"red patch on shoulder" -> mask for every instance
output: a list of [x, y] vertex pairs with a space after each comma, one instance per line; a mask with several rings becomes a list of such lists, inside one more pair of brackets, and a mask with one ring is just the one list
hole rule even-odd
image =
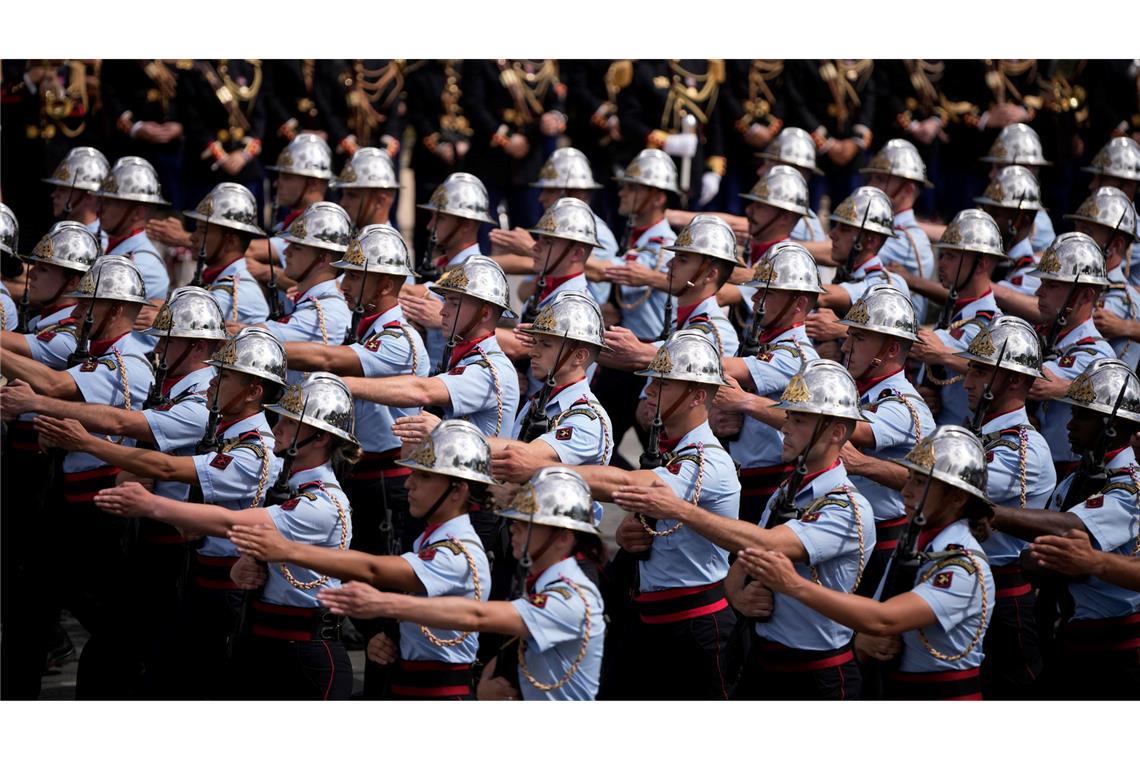
[[55, 336], [55, 331], [49, 328], [36, 334], [37, 339], [43, 342], [50, 342]]
[[666, 465], [666, 469], [673, 474], [679, 474], [681, 467], [681, 462], [674, 462]]
[[420, 560], [427, 562], [431, 562], [434, 558], [436, 556], [437, 550], [433, 548], [427, 548], [419, 551], [418, 556]]
[[294, 497], [281, 504], [280, 507], [283, 511], [292, 511], [296, 507], [299, 502], [299, 498]]
[[94, 358], [90, 358], [84, 362], [80, 366], [80, 371], [86, 373], [95, 371], [98, 365], [96, 360]]
[[950, 588], [953, 576], [952, 572], [947, 571], [939, 573], [934, 577], [933, 582], [934, 587], [944, 589]]
[[965, 331], [965, 328], [958, 327], [950, 330], [950, 335], [956, 340], [961, 339]]
[[820, 512], [813, 512], [802, 516], [799, 520], [802, 523], [813, 523], [818, 521], [820, 517]]
[[569, 427], [565, 427], [556, 429], [556, 440], [563, 441], [569, 440], [572, 438], [573, 428]]
[[381, 342], [379, 335], [372, 335], [364, 344], [364, 348], [369, 351], [376, 352], [380, 348]]
[[1076, 356], [1071, 354], [1061, 357], [1058, 363], [1060, 367], [1064, 367], [1068, 368], [1074, 366]]
[[1099, 508], [1103, 506], [1104, 496], [1099, 494], [1090, 497], [1086, 500], [1085, 504], [1087, 508]]
[[544, 593], [536, 593], [528, 596], [527, 598], [529, 603], [538, 608], [544, 608], [548, 599], [548, 595]]
[[994, 460], [994, 452], [992, 451], [987, 451], [986, 454], [986, 461], [991, 464]]
[[1014, 277], [1009, 280], [1010, 284], [1015, 285], [1013, 286], [1018, 286], [1022, 285], [1023, 281], [1023, 276], [1019, 275]]
[[464, 371], [468, 365], [461, 365], [463, 366], [458, 366], [448, 371], [448, 375], [461, 375]]
[[219, 453], [209, 462], [209, 466], [223, 470], [227, 468], [233, 457], [227, 454]]

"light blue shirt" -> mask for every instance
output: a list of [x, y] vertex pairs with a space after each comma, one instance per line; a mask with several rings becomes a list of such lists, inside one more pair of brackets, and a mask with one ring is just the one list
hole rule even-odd
[[[802, 543], [809, 561], [793, 563], [800, 577], [811, 580], [813, 566], [821, 586], [851, 594], [875, 546], [874, 516], [870, 501], [855, 490], [843, 464], [837, 461], [831, 468], [820, 473], [798, 491], [795, 500], [796, 508], [807, 511], [801, 518], [784, 523]], [[818, 651], [837, 649], [847, 644], [853, 636], [853, 630], [835, 622], [791, 597], [776, 593], [771, 618], [756, 624], [756, 631], [760, 636], [796, 649]], [[786, 484], [768, 499], [760, 524], [765, 526], [772, 510], [782, 496]]]
[[[1140, 495], [1134, 474], [1137, 470], [1137, 459], [1131, 447], [1125, 447], [1108, 461], [1109, 479], [1105, 487], [1097, 494], [1071, 508], [1069, 512], [1079, 518], [1091, 537], [1093, 546], [1102, 551], [1125, 556], [1134, 556], [1140, 530]], [[1071, 581], [1068, 587], [1075, 603], [1074, 619], [1100, 619], [1127, 616], [1140, 611], [1140, 592], [1128, 590], [1091, 576], [1083, 582]], [[1073, 473], [1057, 489], [1051, 508], [1058, 510], [1075, 477]]]
[[1032, 247], [1035, 252], [1040, 252], [1045, 250], [1052, 243], [1056, 236], [1053, 224], [1046, 210], [1044, 209], [1038, 209], [1034, 221], [1034, 226], [1030, 238]]
[[[1140, 320], [1140, 290], [1125, 279], [1122, 263], [1109, 271], [1107, 276], [1111, 284], [1102, 294], [1098, 305], [1115, 315], [1133, 321]], [[1119, 337], [1109, 341], [1118, 358], [1126, 362], [1134, 373], [1140, 363], [1140, 342], [1124, 337]]]
[[[1062, 380], [1071, 382], [1095, 359], [1103, 357], [1114, 358], [1115, 354], [1107, 342], [1101, 337], [1092, 320], [1088, 319], [1072, 328], [1057, 341], [1056, 348], [1060, 354], [1058, 358], [1044, 363], [1043, 368]], [[1040, 403], [1038, 416], [1043, 434], [1056, 461], [1067, 462], [1078, 460], [1080, 455], [1072, 450], [1068, 438], [1067, 426], [1072, 414], [1072, 406], [1053, 400]]]
[[119, 243], [113, 250], [107, 251], [105, 255], [119, 255], [126, 256], [134, 262], [144, 280], [146, 299], [153, 301], [165, 301], [170, 287], [170, 280], [165, 260], [143, 230]]
[[[327, 345], [341, 345], [351, 322], [351, 313], [335, 280], [327, 280], [314, 285], [297, 299], [293, 312], [279, 320], [265, 323], [266, 328], [283, 342], [295, 341], [304, 342], [321, 342]], [[321, 317], [323, 313], [324, 334], [321, 329]]]
[[19, 323], [19, 313], [18, 308], [6, 285], [0, 282], [0, 329], [4, 330], [15, 331]]
[[76, 346], [78, 323], [71, 317], [76, 306], [72, 305], [29, 321], [31, 332], [24, 336], [31, 358], [55, 370], [62, 370], [66, 368], [67, 360], [74, 351]]
[[[886, 264], [901, 264], [910, 273], [923, 278], [936, 279], [935, 260], [929, 237], [918, 224], [913, 209], [908, 209], [894, 215], [893, 224], [896, 236], [887, 238], [879, 252], [879, 258]], [[921, 323], [924, 318], [928, 302], [925, 297], [916, 293], [910, 293], [910, 299]]]
[[[667, 464], [652, 471], [682, 499], [693, 500], [698, 473], [702, 473], [698, 506], [722, 517], [738, 518], [741, 489], [732, 458], [721, 448], [708, 423], [704, 422], [686, 433], [666, 458]], [[723, 580], [728, 571], [728, 552], [685, 525], [668, 536], [654, 536], [649, 559], [640, 563], [640, 592], [647, 592], [712, 584]], [[664, 519], [657, 522], [656, 531], [667, 531], [676, 524], [676, 520]], [[698, 442], [703, 446], [703, 455], [697, 446]]]
[[819, 242], [827, 240], [827, 236], [824, 232], [820, 220], [814, 211], [809, 210], [808, 216], [799, 219], [789, 235], [791, 239], [798, 242]]
[[[207, 405], [208, 388], [216, 370], [211, 367], [204, 367], [188, 374], [177, 380], [169, 390], [169, 403], [145, 410], [142, 413], [153, 435], [157, 450], [175, 456], [190, 456], [194, 454], [197, 443], [201, 440], [208, 424], [209, 411]], [[179, 501], [186, 501], [190, 488], [189, 484], [173, 481], [156, 481], [154, 490], [156, 494]]]
[[[619, 301], [622, 313], [621, 324], [642, 340], [656, 340], [662, 332], [666, 299], [670, 297], [667, 293], [644, 286], [633, 287], [619, 286]], [[662, 219], [644, 231], [634, 243], [634, 250], [624, 253], [624, 261], [639, 263], [651, 269], [664, 272], [674, 253], [661, 249], [676, 242], [676, 236], [666, 219]]]
[[[946, 347], [958, 352], [965, 351], [983, 327], [987, 327], [1001, 313], [991, 290], [987, 290], [985, 294], [975, 299], [960, 302], [953, 314], [950, 327], [944, 330], [935, 330], [935, 334]], [[967, 397], [962, 380], [940, 387], [941, 408], [938, 417], [939, 425], [951, 424], [956, 425], [963, 425], [971, 414]], [[948, 379], [954, 376], [952, 369], [945, 372]]]
[[[491, 578], [489, 566], [482, 544], [466, 513], [432, 527], [413, 542], [413, 550], [402, 555], [424, 587], [427, 597], [454, 596], [475, 599], [475, 587], [466, 552], [474, 563], [479, 579], [482, 600], [489, 599], [491, 592]], [[478, 648], [478, 633], [472, 632], [460, 643], [454, 646], [439, 646], [428, 639], [421, 630], [419, 624], [404, 621], [400, 622], [400, 645], [401, 659], [407, 661], [439, 661], [453, 663], [474, 663]], [[461, 631], [431, 628], [432, 634], [439, 639], [448, 640], [459, 638]]]
[[519, 401], [518, 374], [509, 358], [501, 350], [494, 333], [490, 333], [463, 356], [453, 356], [451, 369], [437, 376], [447, 387], [451, 401], [445, 407], [445, 419], [464, 419], [477, 426], [484, 435], [489, 437], [501, 435], [510, 425]]
[[[563, 464], [570, 465], [597, 464], [608, 465], [613, 452], [612, 427], [609, 416], [590, 389], [589, 381], [584, 378], [555, 392], [548, 401], [544, 413], [551, 422], [550, 431], [536, 438], [552, 448]], [[536, 399], [531, 396], [516, 417], [509, 437], [520, 440], [522, 425]]]
[[1035, 295], [1041, 283], [1040, 279], [1029, 273], [1036, 270], [1038, 259], [1033, 250], [1031, 239], [1025, 238], [1013, 246], [1007, 253], [1008, 258], [1013, 262], [1013, 267], [1004, 280], [1003, 284], [1018, 292], [1028, 295]]
[[[819, 357], [803, 325], [797, 325], [762, 341], [759, 352], [755, 357], [747, 357], [743, 359], [750, 373], [758, 395], [777, 401], [786, 388], [791, 377], [797, 373], [806, 361]], [[765, 467], [780, 464], [781, 460], [783, 435], [780, 431], [746, 414], [743, 418], [740, 436], [728, 445], [732, 457], [743, 468]]]
[[862, 297], [867, 290], [873, 285], [880, 284], [888, 284], [894, 287], [910, 299], [911, 294], [909, 288], [904, 279], [899, 275], [884, 269], [882, 261], [877, 254], [871, 257], [852, 272], [849, 281], [838, 285], [848, 294], [852, 304]]
[[[519, 669], [519, 682], [523, 700], [593, 700], [598, 689], [604, 642], [605, 626], [603, 600], [598, 590], [582, 571], [574, 558], [566, 558], [547, 568], [536, 580], [533, 593], [511, 602], [528, 629], [524, 656], [527, 668], [533, 678], [542, 684], [553, 684], [562, 679], [575, 661], [581, 648], [585, 625], [589, 626], [590, 639], [584, 656], [577, 670], [562, 687], [545, 691], [536, 689]], [[579, 587], [589, 605], [588, 621], [582, 598], [569, 582]]]
[[[299, 495], [283, 503], [266, 507], [266, 511], [277, 529], [285, 539], [298, 543], [333, 548], [342, 548], [348, 549], [352, 537], [351, 510], [348, 498], [340, 486], [330, 464], [326, 463], [320, 466], [293, 472], [288, 485], [298, 489]], [[305, 608], [314, 608], [320, 606], [315, 596], [323, 589], [340, 587], [340, 579], [329, 577], [324, 582], [309, 589], [298, 588], [286, 578], [282, 566], [288, 570], [298, 584], [312, 584], [322, 576], [309, 568], [286, 563], [272, 562], [267, 567], [267, 580], [262, 592], [262, 600], [272, 604]]]
[[[225, 320], [246, 324], [264, 323], [269, 317], [269, 308], [261, 287], [249, 272], [244, 255], [233, 262], [219, 273], [217, 277], [207, 286], [207, 290], [217, 303]], [[237, 292], [236, 300], [234, 295], [235, 287]]]
[[[609, 226], [595, 213], [594, 217], [596, 228], [596, 234], [600, 245], [592, 250], [591, 255], [600, 260], [607, 266], [616, 263], [619, 253], [619, 244]], [[592, 296], [600, 304], [606, 303], [609, 299], [613, 285], [607, 281], [600, 282], [589, 282], [588, 286]]]
[[[364, 377], [386, 377], [412, 375], [426, 378], [430, 372], [430, 364], [427, 352], [418, 333], [405, 319], [401, 307], [397, 304], [370, 323], [360, 342], [349, 345], [361, 364]], [[355, 434], [365, 452], [380, 453], [399, 448], [401, 444], [391, 429], [396, 418], [419, 414], [420, 407], [401, 408], [355, 398]], [[411, 371], [414, 357], [415, 371]]]
[[[1056, 476], [1049, 447], [1043, 436], [1030, 423], [1025, 407], [1015, 410], [991, 419], [982, 425], [982, 441], [986, 449], [987, 469], [987, 497], [998, 506], [1020, 508], [1022, 496], [1022, 472], [1024, 472], [1024, 487], [1025, 509], [1044, 509], [1056, 485]], [[1021, 552], [1029, 544], [1001, 531], [992, 531], [990, 537], [982, 546], [994, 567], [1009, 565], [1018, 560]]]
[[[935, 430], [934, 418], [925, 402], [915, 388], [905, 377], [903, 371], [899, 370], [869, 388], [861, 394], [860, 405], [870, 424], [874, 438], [873, 451], [876, 458], [885, 460], [902, 459], [917, 443], [917, 435], [912, 408], [921, 428], [922, 437], [930, 436]], [[900, 492], [866, 477], [853, 475], [849, 479], [873, 506], [874, 518], [878, 521], [891, 520], [904, 516], [905, 512]]]
[[[234, 511], [263, 505], [264, 496], [253, 502], [259, 483], [265, 482], [267, 488], [274, 484], [283, 462], [273, 453], [275, 439], [264, 414], [260, 412], [237, 421], [224, 430], [225, 438], [220, 452], [194, 455], [193, 460], [204, 503], [218, 505]], [[199, 553], [206, 556], [238, 556], [238, 550], [228, 539], [206, 535]]]
[[[126, 409], [126, 398], [124, 391], [123, 374], [126, 378], [126, 389], [130, 395], [129, 409], [139, 410], [145, 400], [153, 379], [151, 365], [145, 356], [145, 347], [139, 342], [137, 334], [128, 331], [103, 353], [65, 371], [72, 377], [84, 402], [88, 404], [102, 404]], [[63, 470], [67, 473], [82, 472], [106, 466], [105, 462], [85, 452], [69, 452], [64, 459]], [[134, 446], [134, 438], [122, 438], [114, 442], [127, 446]]]
[[[924, 562], [917, 571], [916, 580], [928, 576], [925, 581], [916, 584], [913, 590], [936, 615], [937, 623], [921, 630], [932, 648], [949, 656], [955, 656], [963, 652], [973, 640], [979, 624], [983, 624], [983, 633], [967, 656], [953, 661], [940, 660], [930, 653], [921, 641], [918, 629], [902, 633], [901, 671], [923, 673], [951, 670], [967, 670], [980, 666], [984, 656], [982, 639], [990, 621], [996, 600], [995, 588], [987, 557], [970, 531], [966, 520], [960, 520], [945, 527], [923, 550], [929, 552], [943, 551], [954, 545], [970, 551], [981, 573], [964, 556], [939, 563]], [[986, 616], [983, 622], [983, 593], [987, 601]], [[889, 564], [884, 579], [889, 575]]]

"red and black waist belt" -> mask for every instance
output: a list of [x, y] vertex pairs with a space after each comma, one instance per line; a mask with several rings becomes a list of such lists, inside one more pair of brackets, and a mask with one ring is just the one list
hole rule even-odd
[[1140, 647], [1140, 613], [1135, 613], [1129, 616], [1091, 620], [1072, 620], [1064, 624], [1061, 629], [1061, 637], [1065, 650], [1073, 653], [1092, 652], [1114, 652], [1134, 650]]
[[633, 597], [641, 622], [647, 624], [664, 624], [686, 620], [714, 613], [729, 607], [724, 593], [723, 582], [700, 586], [669, 589], [639, 594]]
[[181, 533], [176, 527], [168, 524], [142, 517], [139, 522], [139, 540], [143, 543], [151, 545], [182, 545], [193, 543], [194, 539], [189, 538]]
[[1033, 589], [1027, 578], [1023, 574], [1020, 563], [1015, 561], [1013, 564], [991, 568], [995, 585], [997, 599], [1020, 597], [1030, 593]]
[[876, 540], [873, 552], [892, 552], [896, 549], [898, 541], [902, 534], [908, 522], [906, 515], [893, 519], [875, 522], [875, 534]]
[[982, 699], [980, 673], [980, 668], [975, 667], [970, 669], [928, 672], [913, 672], [889, 671], [886, 674], [885, 695], [891, 700], [934, 700], [973, 701]]
[[807, 672], [840, 666], [853, 661], [854, 657], [850, 643], [838, 649], [826, 650], [806, 650], [790, 647], [778, 642], [758, 636], [752, 627], [753, 639], [751, 650], [751, 655], [759, 667], [765, 671], [786, 673], [797, 672]]
[[346, 478], [353, 481], [364, 481], [400, 477], [410, 475], [411, 469], [395, 464], [400, 458], [400, 449], [396, 448], [385, 452], [365, 452]]
[[390, 689], [392, 695], [407, 698], [459, 698], [471, 696], [473, 687], [473, 663], [452, 663], [437, 661], [400, 660], [397, 664], [397, 671], [393, 676]]
[[121, 471], [119, 467], [109, 465], [81, 472], [65, 473], [63, 487], [64, 499], [68, 504], [91, 503], [95, 495], [101, 490], [114, 487], [117, 476]]
[[340, 639], [341, 617], [322, 607], [298, 607], [275, 604], [258, 600], [253, 602], [250, 608], [250, 636], [288, 641], [336, 641]]
[[6, 436], [10, 450], [16, 452], [25, 452], [32, 453], [40, 451], [38, 436], [32, 421], [14, 420], [8, 424]]
[[741, 497], [759, 497], [766, 498], [772, 495], [791, 472], [793, 468], [790, 464], [781, 463], [776, 465], [741, 469], [739, 477], [741, 485]]
[[215, 590], [233, 591], [238, 589], [230, 577], [230, 570], [239, 558], [235, 556], [216, 557], [196, 553], [194, 557], [192, 576], [195, 584], [200, 588]]

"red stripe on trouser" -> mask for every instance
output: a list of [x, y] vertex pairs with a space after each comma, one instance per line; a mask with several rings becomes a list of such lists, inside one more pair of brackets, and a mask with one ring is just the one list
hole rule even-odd
[[874, 551], [881, 553], [895, 550], [902, 531], [909, 519], [904, 517], [875, 522], [876, 540]]
[[457, 697], [470, 696], [472, 689], [471, 682], [473, 665], [469, 663], [449, 663], [434, 661], [408, 661], [400, 660], [397, 664], [397, 672], [394, 676], [390, 689], [392, 695], [412, 697]]
[[677, 588], [639, 594], [634, 597], [640, 620], [647, 624], [663, 624], [681, 621], [712, 614], [728, 607], [721, 582], [701, 586]]
[[1014, 564], [992, 568], [996, 592], [996, 598], [1000, 599], [1024, 596], [1032, 591], [1032, 585], [1024, 578], [1019, 564]]
[[755, 639], [753, 643], [755, 662], [766, 671], [783, 673], [806, 672], [842, 666], [854, 659], [850, 644], [838, 650], [811, 651], [789, 647], [778, 642], [765, 639]]

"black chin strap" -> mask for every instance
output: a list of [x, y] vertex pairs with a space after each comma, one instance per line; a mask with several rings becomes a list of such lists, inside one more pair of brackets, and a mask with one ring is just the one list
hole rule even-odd
[[451, 494], [457, 485], [456, 480], [450, 479], [447, 487], [435, 501], [422, 518], [426, 522], [430, 522], [430, 519], [442, 505]]

